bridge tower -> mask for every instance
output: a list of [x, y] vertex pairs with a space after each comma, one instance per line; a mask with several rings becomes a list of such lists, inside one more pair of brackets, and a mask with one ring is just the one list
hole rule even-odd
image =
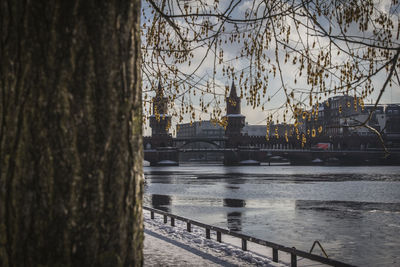
[[162, 87], [159, 82], [158, 88], [156, 92], [156, 96], [152, 98], [153, 103], [152, 114], [150, 117], [150, 126], [152, 129], [152, 147], [168, 147], [172, 146], [172, 136], [167, 132], [171, 124], [171, 115], [168, 114], [168, 98], [164, 96]]
[[241, 131], [245, 124], [245, 116], [241, 114], [241, 99], [237, 94], [235, 85], [232, 80], [232, 84], [229, 96], [226, 99], [226, 108], [227, 112], [226, 115], [227, 125], [225, 131], [226, 142], [224, 147], [234, 149], [233, 151], [224, 151], [224, 165], [239, 165], [241, 160], [241, 155], [239, 147], [242, 146], [243, 138]]
[[[227, 126], [225, 132], [225, 136], [226, 136], [233, 141], [238, 138], [240, 141], [241, 131], [245, 124], [245, 116], [241, 114], [241, 99], [237, 94], [235, 85], [232, 80], [232, 84], [229, 96], [226, 98], [227, 112], [226, 116], [227, 122]], [[237, 146], [236, 142], [232, 142], [231, 146], [233, 145]]]
[[227, 126], [225, 131], [226, 143], [226, 148], [233, 149], [230, 151], [224, 151], [224, 165], [238, 165], [245, 164], [260, 165], [260, 156], [259, 149], [255, 148], [249, 147], [248, 136], [243, 136], [241, 132], [243, 127], [245, 126], [245, 116], [241, 114], [241, 100], [237, 93], [235, 85], [232, 80], [232, 84], [229, 96], [226, 98], [227, 112], [226, 116], [227, 122]]
[[178, 150], [173, 145], [173, 139], [168, 130], [171, 124], [171, 115], [168, 114], [168, 98], [164, 96], [161, 84], [159, 82], [155, 97], [151, 100], [153, 101], [152, 114], [150, 117], [150, 126], [152, 129], [152, 136], [144, 138], [144, 154], [145, 160], [149, 161], [151, 166], [166, 165], [178, 165], [179, 161], [179, 157]]

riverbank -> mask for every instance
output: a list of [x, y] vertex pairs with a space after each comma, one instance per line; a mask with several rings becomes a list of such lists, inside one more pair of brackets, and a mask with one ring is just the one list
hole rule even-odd
[[156, 216], [155, 220], [150, 220], [150, 213], [144, 210], [144, 224], [145, 230], [144, 253], [144, 266], [265, 266], [278, 267], [289, 266], [284, 263], [276, 263], [272, 261], [272, 258], [264, 256], [252, 251], [242, 251], [241, 248], [229, 242], [233, 240], [225, 240], [230, 243], [218, 243], [215, 236], [211, 235], [211, 240], [205, 238], [204, 230], [194, 227], [191, 233], [185, 231], [185, 225], [181, 222], [177, 221], [175, 227], [164, 224], [162, 218]]

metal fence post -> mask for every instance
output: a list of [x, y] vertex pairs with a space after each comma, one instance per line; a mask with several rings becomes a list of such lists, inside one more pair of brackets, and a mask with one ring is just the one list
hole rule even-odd
[[151, 219], [154, 219], [154, 213], [155, 212], [151, 211]]
[[167, 215], [164, 215], [164, 223], [167, 223]]
[[222, 242], [221, 233], [222, 232], [217, 231], [217, 240], [218, 242]]
[[191, 232], [191, 225], [188, 221], [187, 223], [187, 231], [190, 232]]
[[208, 239], [212, 238], [210, 236], [210, 229], [206, 228], [206, 238]]
[[273, 260], [274, 262], [278, 262], [278, 250], [276, 248], [272, 248]]
[[247, 240], [243, 239], [242, 240], [242, 249], [243, 251], [247, 251]]
[[289, 266], [293, 267], [297, 267], [297, 258], [296, 254], [292, 253], [291, 254], [291, 265]]
[[175, 226], [175, 220], [172, 216], [171, 219], [171, 226]]

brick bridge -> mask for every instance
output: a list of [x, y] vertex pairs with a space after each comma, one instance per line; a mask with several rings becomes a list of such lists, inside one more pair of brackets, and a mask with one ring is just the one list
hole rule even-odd
[[[360, 147], [367, 147], [366, 144], [374, 144], [377, 148], [379, 145], [376, 137], [361, 136], [331, 137], [322, 136], [314, 138], [303, 147], [300, 141], [295, 137], [272, 137], [268, 139], [264, 136], [254, 136], [242, 135], [241, 131], [245, 124], [245, 117], [241, 113], [240, 99], [237, 95], [234, 83], [232, 83], [230, 93], [226, 100], [227, 106], [227, 125], [224, 137], [220, 138], [197, 137], [193, 138], [174, 138], [168, 132], [168, 125], [171, 125], [171, 115], [168, 114], [167, 105], [168, 98], [163, 96], [163, 91], [160, 83], [153, 99], [153, 113], [150, 117], [150, 126], [152, 130], [152, 135], [143, 138], [144, 148], [144, 157], [152, 166], [163, 165], [179, 165], [179, 153], [194, 152], [215, 152], [224, 153], [224, 165], [258, 164], [262, 162], [270, 162], [278, 157], [285, 158], [293, 164], [311, 164], [321, 162], [337, 164], [398, 164], [400, 160], [400, 151], [391, 151], [390, 155], [386, 155], [383, 150], [360, 150]], [[196, 149], [186, 148], [188, 144], [197, 142], [208, 143], [214, 147], [210, 149]], [[320, 150], [312, 149], [312, 145], [317, 143], [330, 143], [330, 150]]]

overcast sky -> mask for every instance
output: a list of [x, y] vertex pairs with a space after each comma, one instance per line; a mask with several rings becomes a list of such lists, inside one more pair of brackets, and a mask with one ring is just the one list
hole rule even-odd
[[[214, 56], [211, 52], [204, 60], [204, 55], [206, 51], [206, 47], [201, 47], [195, 51], [195, 56], [190, 65], [184, 64], [180, 65], [179, 69], [189, 74], [198, 67], [193, 80], [197, 80], [196, 86], [200, 88], [205, 86], [207, 82], [211, 83], [215, 81], [217, 93], [223, 94], [226, 86], [231, 86], [232, 80], [222, 76], [222, 66], [219, 66], [213, 80], [213, 74]], [[261, 99], [262, 104], [264, 101], [264, 111], [261, 110], [261, 106], [254, 109], [250, 106], [246, 104], [246, 100], [242, 99], [242, 114], [246, 116], [246, 121], [250, 124], [257, 124], [261, 125], [266, 123], [266, 119], [269, 114], [274, 113], [278, 118], [282, 118], [276, 110], [279, 107], [285, 102], [285, 94], [280, 88], [282, 87], [281, 80], [269, 74], [267, 94], [265, 98]], [[298, 78], [296, 84], [292, 83], [294, 75], [298, 75], [298, 66], [290, 63], [284, 64], [283, 62], [284, 50], [279, 55], [282, 65], [281, 64], [283, 78], [286, 86], [299, 90], [310, 90], [304, 78]], [[223, 45], [225, 66], [235, 67], [235, 70], [246, 69], [248, 66], [248, 59], [233, 60], [238, 54], [240, 50], [237, 44], [233, 45], [229, 44]], [[396, 103], [400, 103], [400, 88], [396, 83], [391, 87], [387, 87], [380, 102], [381, 104]], [[244, 12], [250, 8], [252, 4], [252, 0], [246, 1], [237, 1], [240, 2], [232, 16], [243, 16]], [[203, 120], [209, 119], [210, 115], [199, 112], [198, 102], [199, 94], [195, 96], [187, 93], [185, 101], [190, 97], [197, 109], [196, 121], [199, 115]], [[373, 82], [376, 88], [380, 88], [388, 73], [383, 72], [374, 78]], [[390, 4], [390, 0], [377, 1], [379, 9], [385, 12], [389, 12]], [[291, 42], [296, 42], [302, 37], [293, 32], [290, 37]], [[379, 93], [378, 89], [366, 100], [373, 102]], [[221, 1], [220, 10], [224, 10], [231, 1]], [[309, 95], [297, 93], [296, 97], [306, 99]], [[336, 61], [346, 60], [343, 54], [335, 58]], [[145, 135], [151, 134], [147, 123], [145, 129]], [[238, 92], [243, 85], [235, 81]], [[210, 100], [214, 96], [206, 96], [204, 100]], [[300, 29], [300, 35], [305, 35], [304, 29]], [[329, 42], [319, 37], [319, 42]], [[189, 117], [185, 116], [185, 122], [189, 122]], [[174, 118], [173, 124], [177, 124], [177, 118]], [[274, 54], [273, 49], [266, 53]], [[358, 34], [357, 29], [353, 29], [354, 33]], [[144, 2], [144, 10], [148, 10]], [[397, 30], [397, 20], [395, 27]], [[225, 102], [221, 104], [225, 107]], [[290, 20], [286, 23], [292, 23]], [[310, 38], [309, 43], [313, 40]], [[326, 21], [322, 23], [330, 23]], [[266, 100], [270, 98], [269, 102]]]

